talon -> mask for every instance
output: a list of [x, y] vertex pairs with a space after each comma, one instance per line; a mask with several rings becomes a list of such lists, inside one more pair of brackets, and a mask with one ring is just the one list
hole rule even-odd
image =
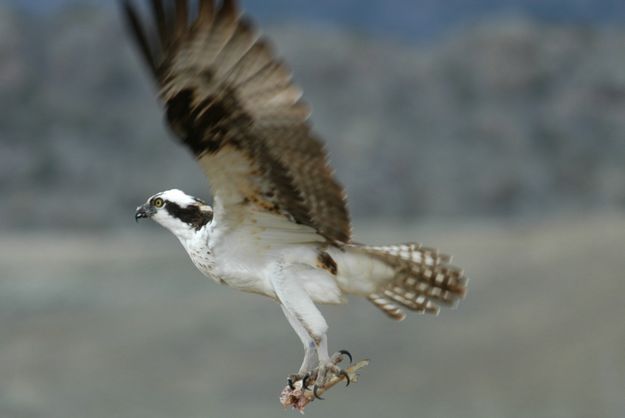
[[311, 376], [310, 377], [310, 373], [306, 373], [302, 380], [302, 389], [303, 391], [307, 389], [308, 387], [308, 380]]
[[289, 376], [287, 379], [287, 383], [290, 389], [293, 391], [295, 390], [294, 384], [292, 378]]
[[350, 386], [351, 380], [348, 373], [344, 370], [341, 369], [338, 374], [338, 376], [342, 376], [345, 377], [347, 384], [346, 382], [346, 387]]
[[325, 399], [320, 396], [319, 396], [317, 392], [319, 388], [318, 385], [315, 384], [313, 387], [313, 393], [314, 397], [320, 400], [324, 400]]
[[340, 354], [348, 356], [350, 362], [350, 366], [352, 364], [353, 360], [352, 356], [350, 352], [346, 350], [339, 350], [339, 352]]

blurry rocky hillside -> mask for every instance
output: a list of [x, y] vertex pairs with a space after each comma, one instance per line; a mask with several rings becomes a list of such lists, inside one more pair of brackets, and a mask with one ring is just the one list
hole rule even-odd
[[[625, 29], [570, 26], [548, 26], [524, 20], [487, 21], [420, 44], [373, 38], [326, 27], [283, 25], [267, 28], [280, 53], [291, 65], [313, 108], [313, 125], [326, 140], [337, 175], [349, 192], [351, 210], [356, 217], [455, 217], [478, 216], [516, 217], [565, 211], [576, 212], [625, 208]], [[0, 7], [0, 230], [22, 227], [105, 227], [130, 223], [135, 207], [152, 193], [175, 186], [205, 198], [209, 195], [204, 177], [184, 150], [168, 138], [153, 90], [114, 11], [91, 7], [67, 8], [53, 14], [29, 15]]]

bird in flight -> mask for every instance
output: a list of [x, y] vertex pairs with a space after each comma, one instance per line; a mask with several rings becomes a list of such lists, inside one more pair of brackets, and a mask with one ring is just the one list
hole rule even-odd
[[346, 294], [365, 297], [392, 319], [401, 320], [405, 317], [402, 307], [420, 313], [437, 314], [440, 306], [451, 306], [465, 294], [467, 280], [461, 270], [450, 264], [450, 257], [415, 243], [380, 246], [363, 245], [352, 241], [345, 192], [333, 176], [323, 144], [311, 129], [308, 119], [310, 112], [286, 65], [276, 57], [269, 43], [240, 11], [234, 0], [223, 0], [219, 5], [210, 0], [200, 0], [193, 9], [186, 0], [169, 1], [151, 0], [151, 23], [147, 24], [131, 0], [123, 3], [126, 19], [139, 51], [157, 85], [167, 123], [179, 141], [189, 149], [208, 178], [213, 194], [212, 206], [177, 189], [157, 193], [136, 209], [135, 219], [150, 218], [169, 230], [177, 237], [195, 265], [205, 276], [233, 288], [266, 296], [276, 301], [304, 346], [304, 358], [298, 372], [289, 376], [288, 383], [292, 390], [296, 384], [316, 397], [331, 379], [349, 379], [349, 375], [338, 365], [349, 353], [343, 349], [332, 355], [328, 352], [327, 323], [316, 304], [338, 304], [346, 302]]

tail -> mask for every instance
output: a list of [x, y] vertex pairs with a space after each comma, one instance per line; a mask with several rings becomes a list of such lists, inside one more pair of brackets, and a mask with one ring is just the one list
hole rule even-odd
[[401, 320], [405, 318], [405, 314], [398, 305], [420, 313], [438, 314], [441, 305], [452, 306], [464, 297], [468, 280], [462, 270], [450, 264], [451, 256], [440, 254], [436, 249], [427, 248], [415, 243], [408, 243], [385, 246], [376, 246], [354, 245], [351, 249], [365, 254], [384, 263], [394, 271], [394, 275], [387, 280], [381, 283], [377, 291], [368, 295], [368, 300], [394, 320]]

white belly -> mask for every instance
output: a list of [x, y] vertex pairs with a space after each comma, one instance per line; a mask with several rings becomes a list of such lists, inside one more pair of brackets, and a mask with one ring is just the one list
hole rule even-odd
[[282, 228], [266, 228], [249, 224], [236, 228], [217, 228], [213, 225], [212, 229], [202, 230], [191, 240], [182, 243], [196, 267], [206, 276], [218, 282], [242, 291], [265, 295], [272, 298], [276, 298], [271, 279], [277, 262], [285, 266], [297, 265], [297, 277], [292, 277], [302, 286], [316, 303], [341, 303], [346, 301], [336, 276], [319, 267], [318, 259], [320, 243], [315, 241], [308, 232], [304, 234], [297, 229], [293, 232]]
[[188, 254], [197, 269], [205, 276], [217, 282], [242, 291], [261, 294], [271, 297], [275, 297], [273, 290], [269, 284], [260, 273], [263, 266], [256, 257], [252, 257], [248, 254], [244, 255], [238, 251], [234, 251], [223, 254], [212, 249], [202, 243], [199, 245], [185, 245]]

